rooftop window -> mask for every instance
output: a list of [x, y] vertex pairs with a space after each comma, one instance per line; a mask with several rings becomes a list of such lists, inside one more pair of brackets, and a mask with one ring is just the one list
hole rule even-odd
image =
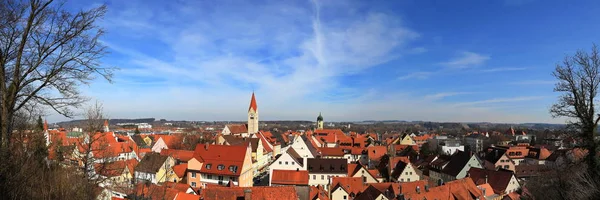
[[225, 166], [221, 164], [217, 166], [218, 171], [219, 170], [223, 170]]
[[210, 170], [212, 166], [212, 164], [206, 164], [206, 169], [209, 169]]

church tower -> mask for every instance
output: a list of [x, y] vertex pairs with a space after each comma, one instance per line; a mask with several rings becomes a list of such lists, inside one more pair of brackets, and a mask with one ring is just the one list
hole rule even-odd
[[49, 146], [50, 144], [50, 136], [48, 130], [48, 124], [46, 119], [44, 122], [43, 128], [44, 130], [44, 136], [46, 141], [46, 145]]
[[259, 116], [255, 96], [253, 91], [250, 104], [248, 112], [248, 134], [250, 134], [257, 133], [259, 130]]
[[107, 119], [104, 121], [103, 131], [106, 132], [110, 132], [109, 127], [109, 123]]
[[321, 116], [321, 112], [320, 112], [318, 117], [317, 118], [317, 130], [322, 130], [323, 128], [323, 123], [324, 125], [322, 114]]

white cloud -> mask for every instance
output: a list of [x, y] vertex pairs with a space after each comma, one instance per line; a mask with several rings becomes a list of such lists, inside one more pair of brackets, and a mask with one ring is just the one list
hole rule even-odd
[[480, 65], [484, 63], [491, 58], [487, 55], [484, 55], [472, 52], [465, 51], [467, 52], [461, 52], [459, 57], [453, 59], [447, 62], [443, 62], [442, 65], [455, 69], [460, 69], [469, 68], [475, 66]]
[[495, 72], [512, 71], [520, 71], [525, 70], [528, 68], [514, 67], [507, 67], [503, 68], [493, 68], [481, 70], [481, 72]]
[[557, 81], [549, 80], [527, 80], [523, 81], [512, 82], [509, 84], [518, 85], [553, 85], [557, 83]]
[[424, 99], [433, 101], [434, 100], [439, 100], [448, 97], [460, 95], [472, 94], [472, 92], [441, 92], [443, 93], [439, 93], [428, 95], [425, 96]]
[[496, 98], [484, 100], [467, 102], [463, 102], [454, 104], [453, 106], [456, 107], [472, 106], [476, 105], [485, 104], [504, 103], [517, 102], [526, 101], [539, 100], [545, 98], [544, 96], [520, 96], [522, 97], [502, 98]]
[[402, 76], [398, 77], [398, 80], [402, 80], [417, 79], [426, 79], [430, 77], [435, 72], [415, 72]]

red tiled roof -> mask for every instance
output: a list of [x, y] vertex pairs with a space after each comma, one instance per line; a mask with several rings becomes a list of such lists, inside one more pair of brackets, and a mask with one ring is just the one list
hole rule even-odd
[[194, 151], [183, 150], [169, 149], [164, 149], [159, 153], [162, 155], [168, 155], [174, 158], [183, 162], [186, 162], [190, 160], [194, 155]]
[[136, 185], [136, 190], [135, 194], [138, 196], [149, 197], [153, 200], [174, 199], [177, 194], [179, 191], [175, 189], [171, 188], [164, 188], [167, 186], [161, 186], [153, 184], [149, 185], [145, 185], [144, 183], [139, 183], [141, 184]]
[[173, 166], [173, 169], [174, 173], [178, 176], [176, 177], [183, 178], [186, 172], [188, 164], [186, 163], [182, 163], [184, 164], [181, 164]]
[[187, 192], [187, 190], [191, 188], [191, 186], [187, 184], [183, 183], [179, 183], [169, 182], [168, 181], [163, 183], [165, 187], [174, 189], [180, 192]]
[[345, 154], [344, 149], [337, 147], [322, 147], [324, 148], [319, 148], [320, 151], [322, 156], [344, 156]]
[[258, 131], [257, 136], [260, 140], [265, 151], [264, 153], [268, 153], [273, 152], [273, 150], [271, 146], [271, 144], [269, 144], [269, 142], [261, 132], [259, 132]]
[[409, 147], [413, 148], [416, 152], [419, 152], [419, 148], [418, 145], [407, 145], [395, 144], [397, 145], [393, 145], [394, 151], [399, 152], [397, 151], [401, 151], [408, 147]]
[[327, 191], [326, 192], [322, 186], [316, 186], [318, 187], [313, 186], [310, 186], [309, 199], [310, 200], [320, 199], [321, 200], [329, 200], [329, 197]]
[[227, 127], [231, 133], [232, 134], [239, 134], [246, 133], [248, 132], [247, 125], [245, 124], [228, 124]]
[[489, 183], [484, 183], [486, 184], [483, 184], [476, 186], [480, 189], [484, 189], [485, 187], [485, 194], [483, 195], [488, 196], [494, 195], [494, 191], [493, 190]]
[[284, 185], [308, 185], [309, 177], [308, 171], [304, 170], [273, 170], [271, 183], [273, 184]]
[[469, 200], [473, 200], [478, 198], [482, 198], [482, 194], [480, 190], [476, 186], [471, 179], [467, 177], [467, 178], [457, 180], [448, 182], [441, 186], [430, 188], [428, 192], [422, 187], [420, 187], [420, 191], [418, 193], [416, 190], [409, 192], [403, 192], [404, 198], [409, 199], [436, 199]]
[[234, 188], [226, 187], [217, 187], [207, 188], [202, 190], [200, 195], [203, 199], [236, 200], [244, 197], [244, 192], [248, 191], [252, 199], [271, 200], [296, 199], [298, 199], [295, 187], [293, 186], [280, 186], [276, 187], [232, 187]]
[[368, 154], [368, 158], [372, 160], [377, 160], [377, 161], [381, 159], [381, 157], [387, 153], [387, 148], [384, 146], [369, 146], [371, 147], [367, 147]]
[[332, 182], [330, 191], [335, 191], [333, 190], [337, 187], [341, 187], [350, 194], [355, 194], [355, 195], [362, 191], [366, 188], [362, 177], [332, 177]]
[[200, 195], [188, 194], [184, 192], [178, 192], [174, 200], [198, 200], [200, 199]]
[[506, 189], [509, 184], [511, 179], [514, 175], [512, 171], [504, 170], [501, 169], [497, 171], [493, 170], [482, 169], [476, 168], [471, 168], [468, 172], [469, 177], [477, 184], [485, 184], [487, 181], [493, 189], [495, 194], [502, 194]]
[[[215, 174], [220, 175], [234, 175], [239, 176], [241, 173], [248, 148], [248, 146], [234, 145], [212, 145], [198, 144], [195, 149], [194, 153], [194, 157], [199, 160], [203, 160], [204, 162], [200, 171], [203, 173]], [[230, 167], [237, 168], [232, 172], [230, 169]], [[219, 165], [223, 165], [223, 169], [219, 170]]]

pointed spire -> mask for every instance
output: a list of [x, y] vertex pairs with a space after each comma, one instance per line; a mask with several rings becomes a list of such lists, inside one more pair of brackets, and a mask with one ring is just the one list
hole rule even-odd
[[44, 127], [43, 125], [44, 131], [46, 131], [48, 130], [48, 124], [46, 119], [44, 122]]
[[254, 111], [257, 111], [257, 105], [254, 92], [253, 91], [250, 104], [249, 108], [249, 112], [252, 109], [254, 109]]

